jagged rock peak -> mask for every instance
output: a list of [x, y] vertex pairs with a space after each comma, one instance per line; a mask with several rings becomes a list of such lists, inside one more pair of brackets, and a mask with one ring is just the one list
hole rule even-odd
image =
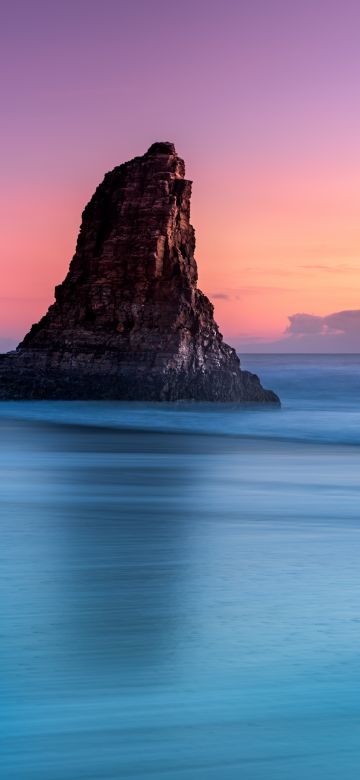
[[191, 180], [185, 179], [185, 166], [171, 142], [155, 142], [144, 155], [118, 166], [106, 175], [84, 210], [76, 250], [65, 279], [55, 290], [55, 300], [44, 317], [34, 325], [14, 353], [0, 358], [0, 397], [73, 398], [98, 398], [164, 400], [188, 399], [210, 401], [279, 402], [276, 394], [263, 389], [257, 377], [241, 370], [235, 350], [225, 344], [214, 319], [212, 302], [197, 288], [197, 267], [195, 259], [195, 233], [190, 221]]
[[174, 143], [166, 141], [164, 142], [156, 142], [151, 145], [147, 151], [145, 155], [160, 155], [158, 154], [172, 155], [176, 156], [176, 151]]

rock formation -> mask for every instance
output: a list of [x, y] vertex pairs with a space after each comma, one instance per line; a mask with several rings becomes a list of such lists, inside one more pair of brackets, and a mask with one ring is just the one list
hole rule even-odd
[[197, 289], [197, 266], [194, 258], [195, 240], [190, 220], [191, 182], [185, 178], [184, 162], [178, 156], [172, 143], [154, 143], [144, 156], [135, 158], [106, 174], [84, 211], [75, 254], [64, 282], [55, 288], [55, 300], [44, 317], [34, 325], [14, 352], [0, 356], [0, 398], [122, 399], [167, 400], [190, 399], [206, 401], [279, 403], [274, 392], [263, 389], [257, 377], [240, 369], [240, 363], [234, 349], [225, 344], [213, 316], [213, 306], [206, 296]]

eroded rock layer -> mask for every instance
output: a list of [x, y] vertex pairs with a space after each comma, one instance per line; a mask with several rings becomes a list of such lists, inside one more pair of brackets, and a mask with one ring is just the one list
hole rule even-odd
[[214, 319], [212, 303], [197, 287], [197, 266], [194, 258], [195, 238], [190, 219], [191, 182], [185, 178], [184, 161], [177, 155], [173, 143], [154, 143], [144, 156], [135, 158], [106, 174], [84, 211], [75, 254], [64, 282], [55, 289], [55, 300], [44, 317], [34, 325], [14, 352], [0, 356], [0, 398], [92, 398], [162, 400], [190, 399], [208, 401], [278, 402], [277, 396], [269, 390], [264, 390], [256, 376], [241, 370], [235, 350], [225, 344]]

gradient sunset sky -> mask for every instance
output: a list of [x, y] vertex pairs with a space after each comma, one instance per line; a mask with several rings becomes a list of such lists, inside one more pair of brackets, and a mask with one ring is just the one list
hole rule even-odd
[[353, 0], [225, 0], [216, 3], [211, 0], [113, 0], [13, 1], [0, 7], [1, 104], [1, 241], [0, 348], [11, 348], [52, 303], [54, 286], [63, 279], [74, 250], [82, 210], [106, 171], [143, 152], [156, 140], [172, 140], [186, 163], [187, 177], [193, 179], [192, 220], [196, 230], [200, 288], [213, 300], [217, 319], [225, 336], [241, 350], [357, 351], [360, 332], [360, 44], [360, 3]]

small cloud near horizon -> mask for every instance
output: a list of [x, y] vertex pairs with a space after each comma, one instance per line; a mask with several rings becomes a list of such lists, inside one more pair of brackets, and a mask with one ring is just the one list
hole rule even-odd
[[360, 352], [360, 310], [344, 310], [324, 316], [310, 314], [303, 312], [288, 316], [289, 324], [282, 337], [276, 340], [265, 340], [261, 337], [257, 340], [251, 340], [247, 337], [238, 340], [237, 347], [238, 351], [271, 352], [294, 352], [335, 353], [340, 352], [355, 353]]

